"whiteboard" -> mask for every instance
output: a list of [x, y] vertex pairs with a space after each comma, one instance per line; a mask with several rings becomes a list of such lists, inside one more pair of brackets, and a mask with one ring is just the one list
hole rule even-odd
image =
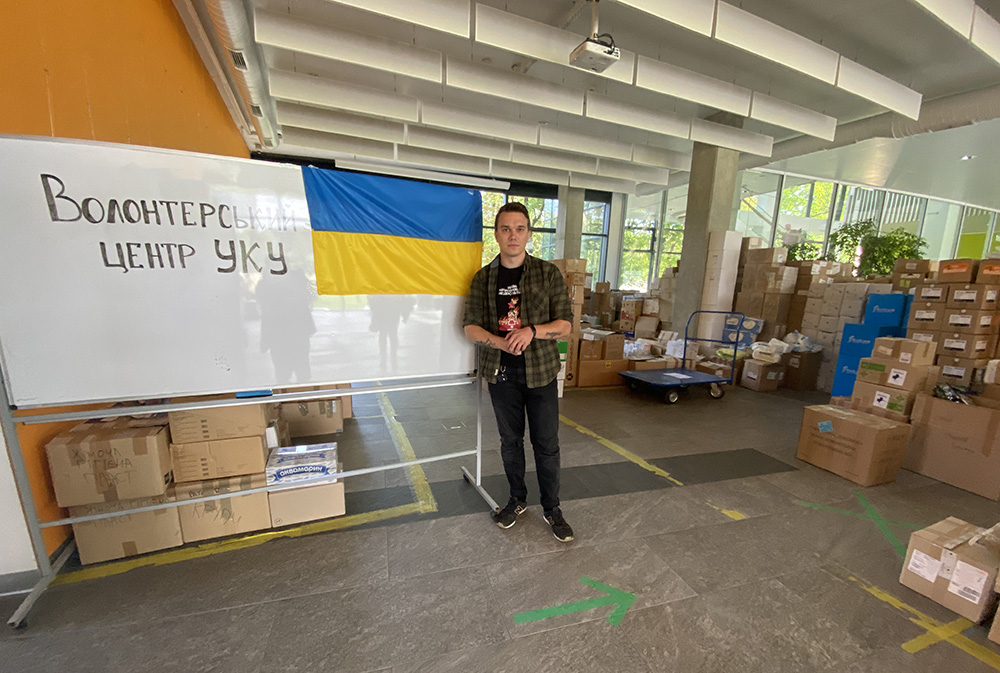
[[465, 297], [428, 295], [318, 296], [309, 217], [300, 169], [295, 166], [101, 143], [0, 136], [0, 353], [8, 395], [14, 405], [24, 407], [93, 401], [143, 399], [299, 385], [456, 374], [473, 371], [474, 351], [460, 328]]

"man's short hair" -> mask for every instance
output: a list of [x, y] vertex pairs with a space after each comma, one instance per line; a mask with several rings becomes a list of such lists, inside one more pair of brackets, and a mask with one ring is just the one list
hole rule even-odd
[[499, 208], [496, 214], [494, 225], [494, 229], [497, 230], [500, 215], [507, 212], [515, 212], [523, 215], [527, 221], [529, 230], [531, 229], [531, 219], [528, 211], [526, 207], [523, 203], [510, 201]]

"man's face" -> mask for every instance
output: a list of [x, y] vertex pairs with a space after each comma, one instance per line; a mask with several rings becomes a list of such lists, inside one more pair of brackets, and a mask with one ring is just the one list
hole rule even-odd
[[525, 252], [526, 246], [530, 236], [530, 231], [527, 219], [523, 214], [516, 212], [504, 212], [500, 214], [494, 234], [500, 248], [501, 253], [509, 257], [515, 257]]

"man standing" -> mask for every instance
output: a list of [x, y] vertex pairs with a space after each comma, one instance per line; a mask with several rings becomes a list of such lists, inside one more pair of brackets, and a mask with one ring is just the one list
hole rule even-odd
[[563, 517], [559, 504], [560, 463], [558, 437], [559, 421], [557, 377], [560, 359], [556, 341], [571, 333], [573, 316], [565, 281], [555, 265], [527, 254], [526, 246], [531, 234], [529, 212], [522, 203], [510, 202], [500, 208], [496, 214], [494, 234], [500, 248], [500, 254], [473, 276], [463, 322], [466, 337], [480, 347], [479, 369], [487, 381], [501, 439], [501, 454], [510, 489], [510, 501], [493, 517], [500, 528], [510, 528], [526, 509], [524, 435], [526, 415], [529, 428], [544, 516], [557, 540], [567, 542], [573, 539], [573, 531]]

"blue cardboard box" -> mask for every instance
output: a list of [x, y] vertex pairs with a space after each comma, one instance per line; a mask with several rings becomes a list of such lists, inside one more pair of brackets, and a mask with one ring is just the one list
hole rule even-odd
[[[914, 293], [905, 295], [906, 298], [901, 326], [905, 329], [909, 322], [909, 318], [912, 306], [914, 302], [915, 298]], [[899, 335], [905, 337], [905, 334]]]
[[838, 358], [835, 373], [832, 391], [832, 396], [837, 397], [848, 397], [852, 395], [857, 376], [858, 367], [861, 359], [868, 356], [857, 356], [841, 352]]
[[897, 327], [905, 324], [905, 311], [907, 303], [907, 295], [899, 294], [873, 294], [868, 297], [863, 323], [867, 325], [885, 325]]
[[873, 351], [875, 339], [886, 336], [899, 336], [900, 327], [881, 325], [857, 324], [848, 323], [844, 327], [839, 354], [855, 356], [859, 358], [870, 357]]
[[[759, 334], [762, 330], [764, 326], [764, 319], [746, 316], [742, 318], [742, 331], [746, 332], [750, 332], [754, 334]], [[741, 326], [741, 318], [739, 314], [731, 313], [725, 317], [725, 328], [734, 330]]]

